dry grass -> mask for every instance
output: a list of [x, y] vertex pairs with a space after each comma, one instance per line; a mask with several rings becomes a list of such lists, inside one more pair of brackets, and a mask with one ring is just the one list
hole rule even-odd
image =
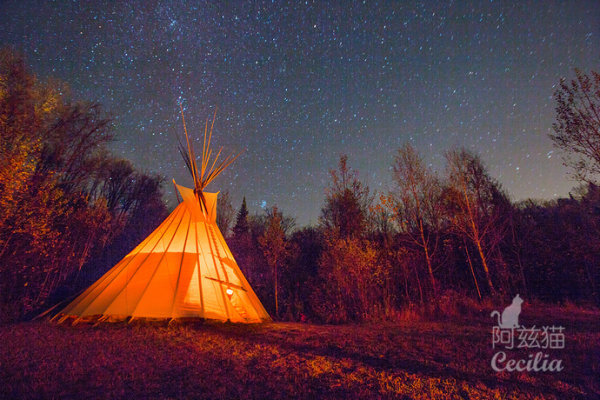
[[600, 346], [599, 313], [579, 310], [562, 313], [557, 310], [535, 316], [524, 309], [523, 317], [566, 327], [566, 349], [552, 354], [566, 362], [565, 370], [559, 373], [494, 373], [491, 369], [491, 323], [484, 317], [471, 323], [408, 321], [399, 323], [331, 326], [285, 323], [248, 326], [220, 324], [109, 324], [98, 326], [85, 325], [73, 327], [40, 322], [0, 327], [0, 398], [58, 398], [62, 399], [129, 398], [316, 398], [485, 399], [547, 399], [598, 398], [600, 391], [598, 383]]

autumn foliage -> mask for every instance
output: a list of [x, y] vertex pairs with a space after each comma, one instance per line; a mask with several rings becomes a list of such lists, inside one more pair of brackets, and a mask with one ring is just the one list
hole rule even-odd
[[[125, 160], [116, 159], [107, 152], [106, 146], [113, 138], [109, 119], [98, 105], [71, 102], [66, 87], [56, 82], [40, 82], [28, 70], [22, 58], [11, 51], [3, 50], [0, 56], [0, 319], [8, 320], [21, 317], [46, 306], [49, 300], [68, 280], [71, 284], [66, 293], [73, 292], [75, 276], [81, 271], [92, 274], [90, 258], [116, 245], [115, 238], [139, 222], [134, 219], [143, 209], [151, 210], [158, 219], [165, 210], [161, 201], [160, 178], [139, 173]], [[152, 217], [146, 224], [151, 225], [157, 221]]]
[[[598, 98], [598, 74], [580, 74], [569, 84], [563, 81], [556, 94], [557, 116], [555, 143], [578, 160], [574, 166], [583, 183], [566, 199], [514, 202], [487, 169], [483, 160], [472, 151], [458, 147], [445, 153], [446, 168], [435, 172], [409, 143], [399, 148], [391, 166], [393, 184], [388, 190], [373, 194], [344, 154], [331, 174], [317, 225], [295, 229], [295, 221], [275, 206], [251, 216], [244, 199], [236, 216], [228, 193], [219, 200], [219, 224], [242, 270], [270, 314], [277, 319], [334, 323], [401, 318], [409, 314], [447, 315], [450, 311], [476, 309], [482, 303], [507, 299], [518, 293], [526, 298], [554, 302], [575, 302], [600, 305], [600, 190], [590, 178], [597, 174]], [[0, 322], [34, 314], [90, 285], [152, 231], [166, 216], [159, 177], [137, 171], [129, 161], [113, 157], [106, 148], [113, 137], [110, 119], [98, 105], [71, 101], [66, 86], [57, 82], [39, 82], [16, 53], [4, 50], [0, 57]]]
[[[349, 165], [347, 156], [341, 156], [337, 169], [332, 172], [318, 226], [306, 228], [291, 234], [281, 230], [273, 231], [273, 219], [267, 215], [249, 216], [244, 203], [238, 215], [237, 232], [246, 225], [247, 235], [235, 235], [231, 245], [240, 265], [270, 311], [284, 319], [317, 321], [331, 323], [402, 318], [407, 313], [425, 314], [436, 317], [475, 312], [484, 304], [498, 303], [517, 294], [550, 302], [576, 302], [599, 304], [600, 226], [600, 189], [592, 184], [581, 186], [571, 198], [542, 202], [530, 201], [513, 203], [497, 180], [492, 177], [479, 156], [465, 149], [455, 149], [446, 153], [447, 165], [440, 175], [425, 167], [415, 149], [407, 145], [399, 149], [393, 166], [395, 185], [390, 192], [374, 197]], [[274, 253], [286, 249], [284, 258]], [[274, 223], [279, 224], [283, 217], [278, 216]]]

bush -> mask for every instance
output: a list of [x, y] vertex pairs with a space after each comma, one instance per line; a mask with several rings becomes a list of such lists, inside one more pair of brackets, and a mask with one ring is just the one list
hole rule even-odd
[[335, 239], [328, 242], [319, 262], [319, 282], [311, 297], [311, 307], [321, 321], [332, 323], [340, 323], [348, 321], [358, 321], [367, 319], [381, 313], [382, 303], [383, 270], [377, 262], [377, 256], [375, 251], [366, 240], [350, 239]]

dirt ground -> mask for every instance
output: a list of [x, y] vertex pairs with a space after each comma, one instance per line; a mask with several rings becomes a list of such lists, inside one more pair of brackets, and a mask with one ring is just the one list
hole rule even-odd
[[[565, 369], [559, 372], [495, 372], [491, 366], [491, 358], [499, 349], [492, 348], [492, 321], [488, 313], [472, 321], [406, 321], [334, 326], [293, 323], [273, 323], [261, 325], [242, 325], [211, 323], [125, 323], [67, 326], [45, 322], [32, 322], [0, 327], [0, 398], [96, 399], [139, 398], [320, 398], [475, 399], [600, 399], [600, 312], [549, 308], [531, 315], [525, 309], [521, 319], [528, 326], [560, 325], [564, 327], [565, 349], [542, 350], [553, 359], [560, 359]], [[505, 350], [510, 357], [526, 359], [539, 349]]]

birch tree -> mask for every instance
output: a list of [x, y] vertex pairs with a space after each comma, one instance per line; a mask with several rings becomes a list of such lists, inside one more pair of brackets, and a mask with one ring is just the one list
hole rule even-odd
[[434, 276], [434, 258], [438, 245], [439, 231], [441, 216], [440, 198], [441, 192], [439, 180], [431, 170], [427, 167], [415, 148], [408, 144], [406, 144], [397, 151], [393, 167], [393, 175], [396, 187], [395, 191], [390, 193], [390, 197], [386, 203], [391, 207], [401, 229], [401, 232], [408, 236], [412, 242], [422, 250], [432, 290], [436, 293], [438, 288], [438, 283]]

